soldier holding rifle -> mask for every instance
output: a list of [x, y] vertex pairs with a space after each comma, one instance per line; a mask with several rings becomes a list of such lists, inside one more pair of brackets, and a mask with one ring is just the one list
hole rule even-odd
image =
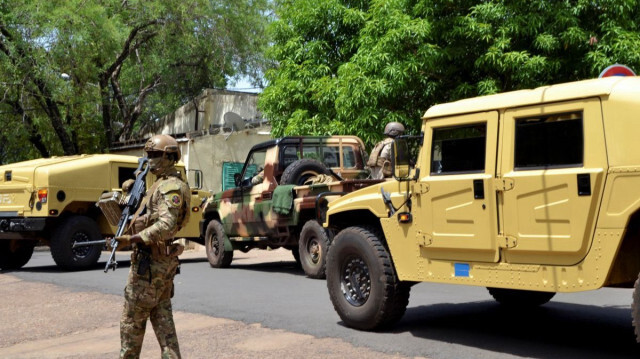
[[148, 318], [150, 320], [161, 348], [162, 358], [181, 358], [172, 311], [171, 300], [174, 291], [173, 280], [179, 269], [178, 255], [184, 250], [182, 245], [172, 243], [175, 233], [188, 222], [189, 214], [190, 190], [174, 166], [181, 156], [177, 141], [169, 135], [155, 135], [146, 142], [144, 150], [148, 159], [149, 170], [157, 176], [157, 180], [149, 190], [132, 219], [128, 234], [115, 237], [118, 249], [131, 245], [133, 249], [130, 272], [125, 290], [125, 304], [120, 324], [121, 344], [120, 358], [139, 358]]

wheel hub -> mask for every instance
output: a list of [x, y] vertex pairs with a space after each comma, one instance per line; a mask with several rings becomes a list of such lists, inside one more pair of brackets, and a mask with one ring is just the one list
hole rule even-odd
[[369, 297], [371, 288], [371, 281], [368, 267], [364, 261], [360, 258], [352, 258], [347, 260], [343, 268], [342, 272], [341, 289], [346, 300], [351, 304], [355, 306], [361, 306], [365, 304]]
[[320, 255], [320, 247], [317, 241], [313, 240], [314, 241], [310, 241], [308, 248], [308, 252], [313, 263], [318, 263]]
[[[90, 252], [92, 248], [92, 246], [82, 246], [71, 249], [73, 252], [76, 258], [83, 258], [87, 256]], [[80, 243], [89, 241], [89, 237], [86, 233], [82, 232], [78, 232], [73, 235], [73, 239], [70, 243]]]

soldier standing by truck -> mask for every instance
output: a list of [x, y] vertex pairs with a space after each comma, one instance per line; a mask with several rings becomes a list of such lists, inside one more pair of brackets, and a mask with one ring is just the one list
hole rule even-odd
[[367, 162], [367, 166], [369, 166], [371, 170], [371, 179], [382, 179], [391, 177], [391, 144], [394, 138], [403, 134], [405, 130], [404, 126], [398, 122], [390, 122], [385, 126], [384, 133], [387, 138], [377, 143], [374, 147]]
[[[133, 220], [132, 234], [115, 237], [119, 247], [133, 246], [130, 271], [125, 291], [125, 304], [120, 324], [121, 346], [120, 358], [139, 358], [148, 317], [161, 347], [162, 358], [181, 358], [172, 312], [171, 300], [174, 291], [173, 279], [179, 268], [178, 256], [185, 248], [180, 244], [170, 244], [176, 232], [187, 223], [189, 217], [190, 187], [184, 182], [174, 165], [180, 158], [180, 151], [177, 141], [169, 135], [157, 135], [150, 138], [145, 145], [144, 150], [149, 160], [150, 171], [157, 176], [157, 180], [147, 192]], [[146, 214], [140, 215], [146, 209]]]

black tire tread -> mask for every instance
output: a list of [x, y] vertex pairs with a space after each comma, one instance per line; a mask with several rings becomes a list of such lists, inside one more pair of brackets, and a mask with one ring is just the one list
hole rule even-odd
[[289, 184], [302, 185], [300, 176], [304, 173], [309, 171], [315, 173], [315, 175], [326, 174], [326, 175], [331, 174], [325, 165], [320, 162], [316, 160], [307, 158], [303, 158], [296, 161], [287, 166], [282, 174], [280, 181], [280, 184]]
[[633, 299], [631, 309], [632, 307], [632, 323], [634, 328], [634, 332], [636, 337], [636, 342], [640, 344], [640, 274], [638, 278], [634, 284]]
[[[205, 235], [205, 245], [207, 258], [211, 267], [216, 268], [228, 268], [233, 260], [233, 251], [224, 251], [224, 243], [227, 238], [223, 225], [216, 219], [210, 221], [207, 227]], [[215, 232], [216, 237], [220, 243], [220, 253], [217, 257], [212, 251], [212, 247], [211, 238], [214, 233], [211, 232]]]
[[93, 241], [102, 239], [98, 225], [94, 220], [89, 217], [78, 215], [72, 215], [61, 222], [54, 230], [51, 239], [50, 248], [52, 256], [56, 264], [61, 268], [69, 270], [78, 270], [87, 268], [96, 264], [102, 252], [102, 247], [97, 245], [89, 247], [89, 254], [83, 258], [79, 258], [75, 256], [71, 241], [73, 235], [78, 228], [85, 230], [89, 236], [88, 240]]
[[15, 243], [16, 247], [12, 249], [11, 240], [0, 240], [0, 270], [13, 270], [22, 268], [29, 261], [32, 256], [36, 242], [28, 240], [21, 240], [17, 243]]
[[[389, 253], [380, 238], [383, 238], [379, 229], [373, 226], [358, 226], [345, 229], [339, 233], [335, 240], [338, 241], [340, 234], [353, 232], [364, 238], [374, 251], [377, 259], [377, 264], [381, 265], [383, 274], [384, 286], [382, 302], [382, 306], [370, 323], [351, 323], [344, 317], [335, 301], [338, 300], [344, 300], [341, 293], [333, 293], [330, 286], [330, 296], [335, 309], [348, 326], [364, 330], [380, 330], [385, 329], [398, 321], [404, 314], [408, 305], [411, 285], [407, 283], [399, 281], [392, 263]], [[335, 247], [333, 242], [328, 255], [328, 266], [340, 268], [334, 263]], [[335, 299], [336, 295], [340, 296]]]
[[[326, 276], [326, 258], [332, 235], [330, 231], [324, 228], [315, 220], [308, 220], [303, 226], [300, 233], [299, 246], [300, 263], [307, 277], [315, 279], [324, 279]], [[310, 258], [308, 258], [308, 253], [306, 249], [307, 245], [306, 239], [311, 231], [320, 243], [321, 247], [321, 256], [318, 265], [313, 265]]]

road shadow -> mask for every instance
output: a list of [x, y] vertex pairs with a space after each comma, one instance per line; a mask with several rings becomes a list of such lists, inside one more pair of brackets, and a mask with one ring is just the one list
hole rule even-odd
[[273, 273], [279, 273], [295, 275], [300, 276], [305, 276], [303, 269], [293, 260], [289, 261], [278, 261], [264, 262], [254, 263], [256, 262], [248, 263], [242, 263], [241, 261], [233, 262], [229, 268], [234, 269], [250, 271], [255, 271]]
[[526, 309], [508, 309], [492, 301], [459, 304], [439, 304], [409, 308], [401, 321], [391, 329], [394, 333], [410, 332], [416, 337], [458, 344], [490, 351], [531, 358], [547, 359], [570, 358], [588, 359], [593, 358], [639, 358], [640, 348], [635, 342], [634, 330], [631, 321], [631, 308], [591, 306], [558, 302], [551, 302], [541, 307]]

